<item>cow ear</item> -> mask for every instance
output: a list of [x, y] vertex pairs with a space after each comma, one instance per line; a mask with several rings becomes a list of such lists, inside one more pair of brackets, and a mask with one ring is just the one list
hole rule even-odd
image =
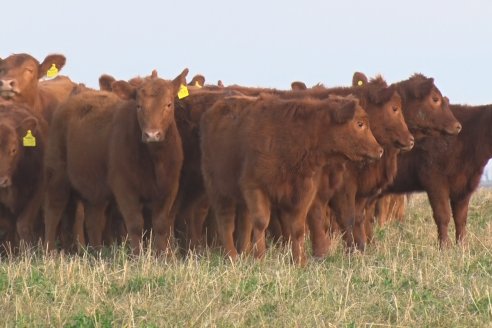
[[46, 75], [47, 75], [48, 71], [49, 70], [54, 66], [59, 71], [63, 68], [66, 62], [66, 60], [65, 56], [57, 54], [51, 54], [53, 55], [48, 55], [44, 60], [39, 66], [39, 76], [40, 78]]
[[225, 87], [223, 81], [222, 80], [218, 80], [217, 85], [218, 87], [223, 88]]
[[179, 90], [181, 85], [186, 85], [186, 77], [189, 71], [188, 68], [185, 68], [172, 82], [175, 90], [175, 94], [177, 94]]
[[120, 97], [122, 99], [127, 100], [136, 99], [137, 90], [135, 86], [131, 85], [130, 83], [126, 81], [120, 80], [121, 81], [116, 81], [111, 84], [111, 87], [114, 93]]
[[99, 86], [101, 91], [107, 91], [111, 92], [112, 90], [112, 83], [116, 81], [114, 77], [110, 75], [104, 74], [100, 76], [99, 81]]
[[295, 81], [291, 83], [291, 89], [294, 90], [298, 91], [302, 90], [306, 90], [307, 88], [306, 84], [304, 82], [300, 81]]
[[415, 90], [414, 94], [416, 98], [422, 98], [428, 95], [431, 91], [434, 85], [434, 79], [432, 78], [427, 78], [422, 82], [420, 84]]
[[205, 83], [205, 77], [202, 75], [198, 74], [194, 76], [191, 81], [188, 85], [191, 86], [203, 87]]
[[360, 72], [355, 72], [353, 76], [352, 82], [352, 86], [355, 87], [359, 87], [367, 84], [368, 83], [368, 79], [365, 74], [364, 74]]
[[357, 106], [359, 105], [358, 100], [349, 100], [351, 101], [344, 102], [337, 106], [336, 109], [331, 112], [332, 114], [332, 118], [335, 123], [342, 124], [347, 122], [352, 119], [353, 119], [355, 112]]
[[20, 123], [19, 127], [23, 134], [23, 137], [28, 130], [34, 131], [38, 125], [38, 120], [34, 117], [27, 117]]
[[149, 76], [153, 79], [159, 78], [158, 77], [158, 72], [155, 68], [153, 71], [152, 69], [151, 76]]

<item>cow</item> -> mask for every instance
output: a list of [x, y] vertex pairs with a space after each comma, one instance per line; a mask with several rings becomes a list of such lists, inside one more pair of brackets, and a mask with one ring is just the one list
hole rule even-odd
[[331, 156], [342, 154], [355, 160], [365, 157], [380, 158], [383, 151], [370, 132], [366, 114], [356, 99], [336, 100], [294, 99], [286, 100], [268, 95], [261, 95], [256, 101], [250, 97], [228, 97], [217, 102], [203, 114], [200, 127], [202, 158], [202, 171], [208, 196], [214, 209], [221, 242], [226, 254], [234, 260], [238, 255], [233, 238], [236, 212], [242, 212], [242, 218], [252, 226], [255, 257], [262, 258], [266, 250], [265, 233], [273, 206], [280, 210], [283, 222], [288, 222], [294, 262], [305, 264], [304, 239], [304, 229], [307, 212], [314, 197], [322, 167]]
[[26, 105], [34, 114], [45, 119], [49, 124], [53, 112], [56, 108], [61, 99], [66, 99], [70, 93], [67, 90], [75, 86], [68, 78], [62, 78], [56, 81], [39, 83], [40, 79], [47, 75], [48, 71], [52, 70], [59, 71], [65, 65], [66, 59], [63, 55], [57, 54], [48, 55], [41, 63], [29, 54], [14, 54], [4, 59], [0, 59], [0, 97], [17, 103]]
[[414, 150], [400, 156], [398, 164], [398, 172], [394, 181], [386, 192], [393, 193], [401, 193], [419, 191], [426, 191], [433, 211], [434, 220], [437, 226], [439, 245], [443, 248], [450, 244], [448, 233], [448, 225], [452, 214], [454, 220], [456, 231], [455, 239], [458, 244], [465, 239], [468, 207], [471, 196], [478, 186], [485, 166], [492, 155], [492, 131], [490, 127], [492, 123], [492, 105], [475, 106], [457, 105], [450, 105], [450, 110], [463, 126], [462, 131], [457, 135], [437, 135], [426, 137], [417, 143]]
[[[386, 177], [385, 172], [389, 170], [395, 170], [396, 160], [396, 154], [401, 150], [407, 151], [413, 147], [414, 139], [408, 130], [403, 118], [401, 99], [394, 86], [388, 86], [382, 77], [378, 77], [363, 85], [349, 88], [350, 92], [357, 96], [368, 115], [373, 133], [377, 141], [385, 150], [381, 159], [374, 162], [363, 162], [335, 161], [323, 168], [323, 174], [316, 198], [308, 214], [308, 222], [313, 248], [313, 256], [318, 257], [324, 257], [329, 248], [328, 221], [326, 214], [326, 206], [329, 202], [334, 211], [338, 224], [345, 233], [344, 238], [348, 246], [352, 245], [352, 230], [356, 207], [374, 189], [379, 189], [384, 185]], [[324, 91], [347, 93], [347, 88], [332, 88]]]
[[[434, 84], [434, 80], [421, 74], [415, 74], [408, 79], [394, 84], [399, 93], [402, 97], [403, 109], [403, 115], [408, 126], [417, 141], [427, 136], [444, 133], [445, 134], [455, 135], [459, 133], [461, 129], [461, 125], [457, 120], [449, 109], [449, 104], [447, 98], [442, 96], [439, 90]], [[356, 243], [356, 247], [363, 250], [367, 239], [366, 231], [368, 226], [365, 222], [364, 208], [371, 205], [379, 196], [392, 182], [396, 174], [397, 166], [395, 161], [392, 166], [392, 171], [385, 171], [386, 176], [385, 183], [377, 189], [374, 189], [372, 195], [357, 207], [354, 229], [354, 236]], [[355, 72], [353, 79], [353, 86], [358, 85], [363, 85], [368, 80], [363, 73]]]
[[[90, 244], [96, 247], [100, 246], [108, 204], [114, 200], [125, 221], [130, 245], [134, 253], [138, 253], [143, 230], [143, 211], [150, 211], [156, 251], [162, 252], [168, 249], [173, 223], [172, 207], [176, 196], [183, 157], [180, 138], [174, 118], [174, 99], [181, 85], [186, 84], [187, 68], [172, 81], [160, 79], [156, 76], [145, 78], [137, 87], [125, 81], [116, 81], [111, 84], [113, 92], [87, 91], [71, 98], [56, 111], [53, 124], [59, 132], [51, 138], [47, 152], [46, 169], [48, 189], [45, 205], [46, 239], [49, 249], [53, 249], [55, 230], [67, 203], [70, 192], [76, 192], [83, 201], [85, 210], [85, 222]], [[97, 93], [90, 97], [90, 92]]]
[[[38, 233], [42, 230], [41, 224], [40, 211], [44, 189], [43, 178], [43, 161], [47, 131], [47, 123], [41, 118], [34, 116], [28, 107], [13, 103], [0, 104], [0, 209], [1, 221], [5, 221], [3, 225], [13, 227], [20, 239], [28, 243], [34, 243], [43, 236]], [[8, 240], [12, 241], [12, 230], [7, 229]]]
[[[353, 248], [355, 241], [355, 246], [362, 251], [365, 247], [364, 238], [361, 234], [364, 228], [363, 211], [367, 202], [390, 182], [396, 173], [396, 167], [397, 155], [402, 151], [409, 151], [414, 146], [414, 138], [408, 129], [403, 116], [402, 100], [394, 85], [389, 86], [380, 76], [366, 83], [353, 86], [353, 92], [359, 95], [361, 102], [368, 114], [373, 133], [377, 141], [384, 149], [384, 153], [380, 161], [347, 162], [341, 178], [341, 186], [335, 190], [331, 199], [324, 199], [329, 202], [339, 226], [344, 234], [344, 239], [349, 249]], [[321, 248], [321, 254], [316, 248], [317, 244], [313, 241], [314, 255], [323, 256], [327, 251], [326, 246]]]

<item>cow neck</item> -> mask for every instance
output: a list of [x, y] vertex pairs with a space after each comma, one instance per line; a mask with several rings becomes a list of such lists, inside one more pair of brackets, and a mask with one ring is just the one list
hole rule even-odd
[[397, 172], [397, 156], [400, 152], [397, 148], [390, 146], [384, 147], [384, 152], [381, 158], [375, 161], [366, 161], [353, 165], [356, 169], [358, 173], [358, 177], [364, 186], [365, 193], [376, 193], [383, 189], [386, 189], [388, 185], [392, 183], [396, 176]]

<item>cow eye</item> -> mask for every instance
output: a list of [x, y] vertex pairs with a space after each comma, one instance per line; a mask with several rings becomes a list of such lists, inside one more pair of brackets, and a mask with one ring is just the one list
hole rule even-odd
[[16, 148], [12, 148], [10, 152], [10, 153], [12, 156], [16, 154], [17, 150]]
[[142, 109], [141, 105], [137, 105], [136, 108], [137, 111], [141, 111]]
[[393, 112], [397, 112], [399, 107], [395, 105], [395, 106], [392, 107]]
[[432, 100], [434, 100], [432, 101], [436, 103], [439, 102], [440, 98], [439, 100], [439, 97], [435, 96], [433, 96]]
[[168, 108], [171, 108], [172, 103], [170, 101], [167, 105]]
[[357, 125], [359, 128], [363, 128], [364, 126], [364, 122], [360, 121], [359, 122], [358, 120]]

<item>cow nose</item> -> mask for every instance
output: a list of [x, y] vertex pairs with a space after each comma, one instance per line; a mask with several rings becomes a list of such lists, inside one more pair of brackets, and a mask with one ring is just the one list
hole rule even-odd
[[15, 87], [16, 83], [16, 81], [14, 80], [0, 80], [0, 87], [10, 87], [12, 89]]
[[4, 177], [0, 177], [0, 187], [2, 188], [9, 187], [11, 184], [11, 180], [9, 176], [2, 176]]
[[162, 137], [162, 133], [158, 130], [147, 130], [143, 132], [144, 141], [149, 142], [161, 141]]
[[384, 152], [383, 148], [381, 147], [379, 147], [378, 153], [380, 158], [381, 158]]
[[455, 129], [455, 130], [457, 134], [461, 131], [462, 127], [462, 125], [458, 122], [457, 124], [456, 122]]

